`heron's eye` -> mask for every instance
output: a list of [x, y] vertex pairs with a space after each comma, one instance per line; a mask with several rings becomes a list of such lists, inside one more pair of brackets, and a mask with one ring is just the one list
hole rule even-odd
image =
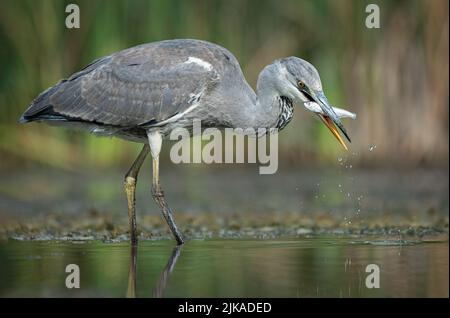
[[305, 87], [305, 86], [304, 82], [300, 81], [299, 80], [297, 84], [300, 89], [306, 88]]

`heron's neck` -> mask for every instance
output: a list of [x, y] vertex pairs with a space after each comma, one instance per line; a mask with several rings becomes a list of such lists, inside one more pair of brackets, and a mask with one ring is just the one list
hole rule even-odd
[[256, 92], [257, 96], [256, 102], [254, 110], [253, 123], [253, 128], [277, 128], [280, 130], [284, 128], [290, 121], [293, 115], [293, 104], [291, 99], [280, 95], [279, 91], [274, 84], [273, 78], [265, 68], [261, 73], [258, 79]]

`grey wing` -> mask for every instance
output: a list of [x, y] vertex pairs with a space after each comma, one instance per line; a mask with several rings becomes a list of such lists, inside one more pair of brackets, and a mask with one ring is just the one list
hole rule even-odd
[[208, 64], [192, 63], [187, 55], [173, 55], [165, 56], [152, 48], [136, 47], [95, 61], [82, 70], [44, 92], [36, 99], [22, 117], [25, 121], [38, 120], [68, 120], [83, 121], [123, 127], [131, 127], [164, 121], [186, 109], [199, 100], [206, 91], [214, 85], [218, 78], [217, 74]]

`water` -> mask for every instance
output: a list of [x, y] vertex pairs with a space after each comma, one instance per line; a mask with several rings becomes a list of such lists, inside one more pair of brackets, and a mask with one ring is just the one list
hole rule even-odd
[[[174, 248], [173, 241], [165, 240], [140, 242], [138, 249], [133, 251], [127, 243], [109, 244], [95, 241], [74, 243], [66, 242], [20, 242], [9, 240], [0, 243], [0, 296], [39, 297], [64, 297], [94, 296], [105, 297], [333, 297], [449, 297], [448, 256], [449, 249], [448, 241], [425, 242], [390, 239], [385, 240], [368, 238], [348, 239], [332, 237], [316, 237], [314, 238], [266, 240], [229, 240], [219, 239], [190, 241], [179, 249]], [[65, 286], [66, 266], [73, 263], [80, 266], [81, 288], [68, 290]], [[380, 269], [380, 289], [367, 289], [365, 282], [368, 274], [365, 270], [368, 264], [377, 264]]]
[[[137, 188], [137, 215], [141, 241], [134, 255], [128, 244], [128, 227], [126, 200], [122, 189], [123, 172], [112, 171], [76, 173], [42, 169], [3, 172], [0, 176], [0, 296], [57, 297], [97, 296], [104, 297], [341, 297], [449, 297], [448, 270], [448, 170], [363, 170], [351, 166], [351, 157], [338, 158], [333, 169], [296, 169], [281, 167], [278, 174], [260, 176], [253, 168], [223, 167], [204, 169], [166, 165], [162, 177], [169, 204], [175, 212], [176, 221], [189, 241], [179, 250], [173, 250], [174, 242], [150, 196], [150, 169], [143, 169]], [[65, 286], [67, 264], [78, 264], [81, 271], [81, 289], [68, 290]], [[380, 289], [367, 289], [365, 282], [367, 274], [365, 270], [370, 263], [380, 267]]]

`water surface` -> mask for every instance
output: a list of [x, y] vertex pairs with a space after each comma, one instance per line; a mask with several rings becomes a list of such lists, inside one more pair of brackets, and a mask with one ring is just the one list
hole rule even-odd
[[[389, 239], [317, 237], [301, 239], [254, 240], [192, 240], [177, 250], [172, 241], [166, 240], [141, 242], [135, 251], [127, 243], [77, 242], [19, 242], [10, 240], [0, 243], [0, 296], [39, 297], [78, 297], [82, 296], [115, 297], [360, 297], [449, 297], [448, 241], [428, 242]], [[81, 288], [68, 290], [65, 286], [66, 266], [72, 263], [80, 266]], [[380, 269], [380, 289], [367, 289], [365, 282], [368, 274], [365, 270], [368, 264], [377, 264]]]

